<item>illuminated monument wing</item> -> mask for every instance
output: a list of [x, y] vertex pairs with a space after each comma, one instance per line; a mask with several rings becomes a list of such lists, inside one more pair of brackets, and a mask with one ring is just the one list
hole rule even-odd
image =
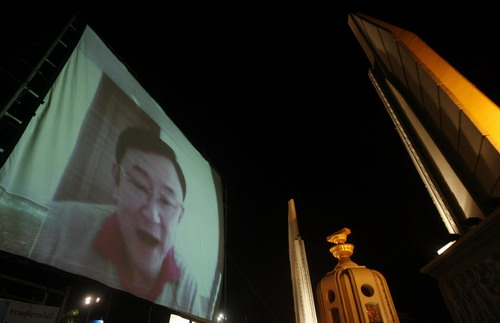
[[289, 244], [289, 253], [293, 291], [296, 323], [316, 323], [317, 319], [309, 272], [305, 248], [304, 243], [299, 234], [297, 219], [294, 201], [290, 200], [288, 203], [288, 222]]
[[473, 85], [413, 33], [361, 14], [349, 15], [349, 24], [371, 63], [372, 67], [369, 72], [369, 76], [398, 130], [407, 149], [450, 233], [462, 234], [469, 229], [464, 224], [478, 221], [499, 209], [500, 189], [500, 109]]
[[424, 267], [422, 272], [436, 278], [451, 315], [456, 322], [478, 322], [497, 321], [500, 317], [500, 295], [490, 287], [498, 285], [498, 269], [500, 265], [500, 144], [500, 108], [414, 34], [395, 26], [362, 14], [348, 14], [348, 23], [371, 64], [368, 74], [429, 193], [449, 233], [459, 237], [453, 245]]

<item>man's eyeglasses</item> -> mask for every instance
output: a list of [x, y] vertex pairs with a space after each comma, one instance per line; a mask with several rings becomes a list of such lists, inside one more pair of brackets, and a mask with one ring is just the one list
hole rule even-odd
[[155, 196], [155, 190], [150, 189], [151, 185], [147, 179], [136, 177], [138, 176], [128, 175], [126, 171], [120, 166], [120, 174], [129, 182], [135, 196], [140, 199], [146, 203], [150, 203], [152, 198], [154, 197], [157, 205], [161, 210], [163, 212], [173, 212], [178, 210], [182, 208], [182, 204], [178, 202], [174, 195], [172, 193], [159, 190], [157, 192], [157, 196]]

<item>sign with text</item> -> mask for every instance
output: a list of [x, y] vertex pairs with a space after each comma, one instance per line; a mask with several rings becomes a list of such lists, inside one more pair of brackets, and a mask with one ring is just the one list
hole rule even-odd
[[0, 318], [3, 318], [2, 323], [55, 323], [59, 312], [59, 307], [55, 307], [35, 304], [11, 300], [4, 300], [0, 300], [1, 305], [0, 308]]

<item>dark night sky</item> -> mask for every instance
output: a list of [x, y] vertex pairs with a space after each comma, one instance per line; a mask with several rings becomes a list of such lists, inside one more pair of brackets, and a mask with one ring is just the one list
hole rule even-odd
[[[232, 322], [291, 322], [294, 320], [287, 237], [287, 201], [295, 198], [301, 236], [305, 242], [313, 287], [337, 264], [324, 237], [344, 227], [353, 230], [348, 240], [356, 246], [352, 261], [379, 271], [386, 277], [398, 311], [409, 315], [419, 322], [447, 322], [448, 315], [434, 280], [418, 272], [447, 241], [446, 230], [367, 75], [369, 63], [347, 24], [348, 12], [361, 12], [415, 33], [494, 101], [500, 102], [497, 88], [500, 78], [497, 17], [500, 12], [496, 8], [469, 4], [463, 7], [418, 1], [376, 3], [359, 1], [312, 4], [243, 4], [221, 1], [202, 5], [146, 5], [142, 2], [120, 9], [99, 5], [75, 5], [94, 30], [128, 66], [139, 81], [192, 143], [223, 176], [227, 197], [227, 272], [222, 307]], [[11, 17], [8, 33], [19, 42], [11, 51], [26, 49], [52, 26], [62, 28], [70, 17], [68, 7], [44, 1], [41, 5], [20, 5]]]

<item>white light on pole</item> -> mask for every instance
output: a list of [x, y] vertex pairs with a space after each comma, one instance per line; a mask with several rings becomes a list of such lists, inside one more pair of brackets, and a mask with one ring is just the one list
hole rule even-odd
[[88, 305], [88, 312], [87, 316], [86, 321], [88, 323], [89, 321], [92, 305], [94, 303], [99, 303], [101, 299], [99, 298], [101, 297], [96, 297], [94, 301], [92, 297], [93, 296], [87, 296], [85, 299], [85, 305]]

